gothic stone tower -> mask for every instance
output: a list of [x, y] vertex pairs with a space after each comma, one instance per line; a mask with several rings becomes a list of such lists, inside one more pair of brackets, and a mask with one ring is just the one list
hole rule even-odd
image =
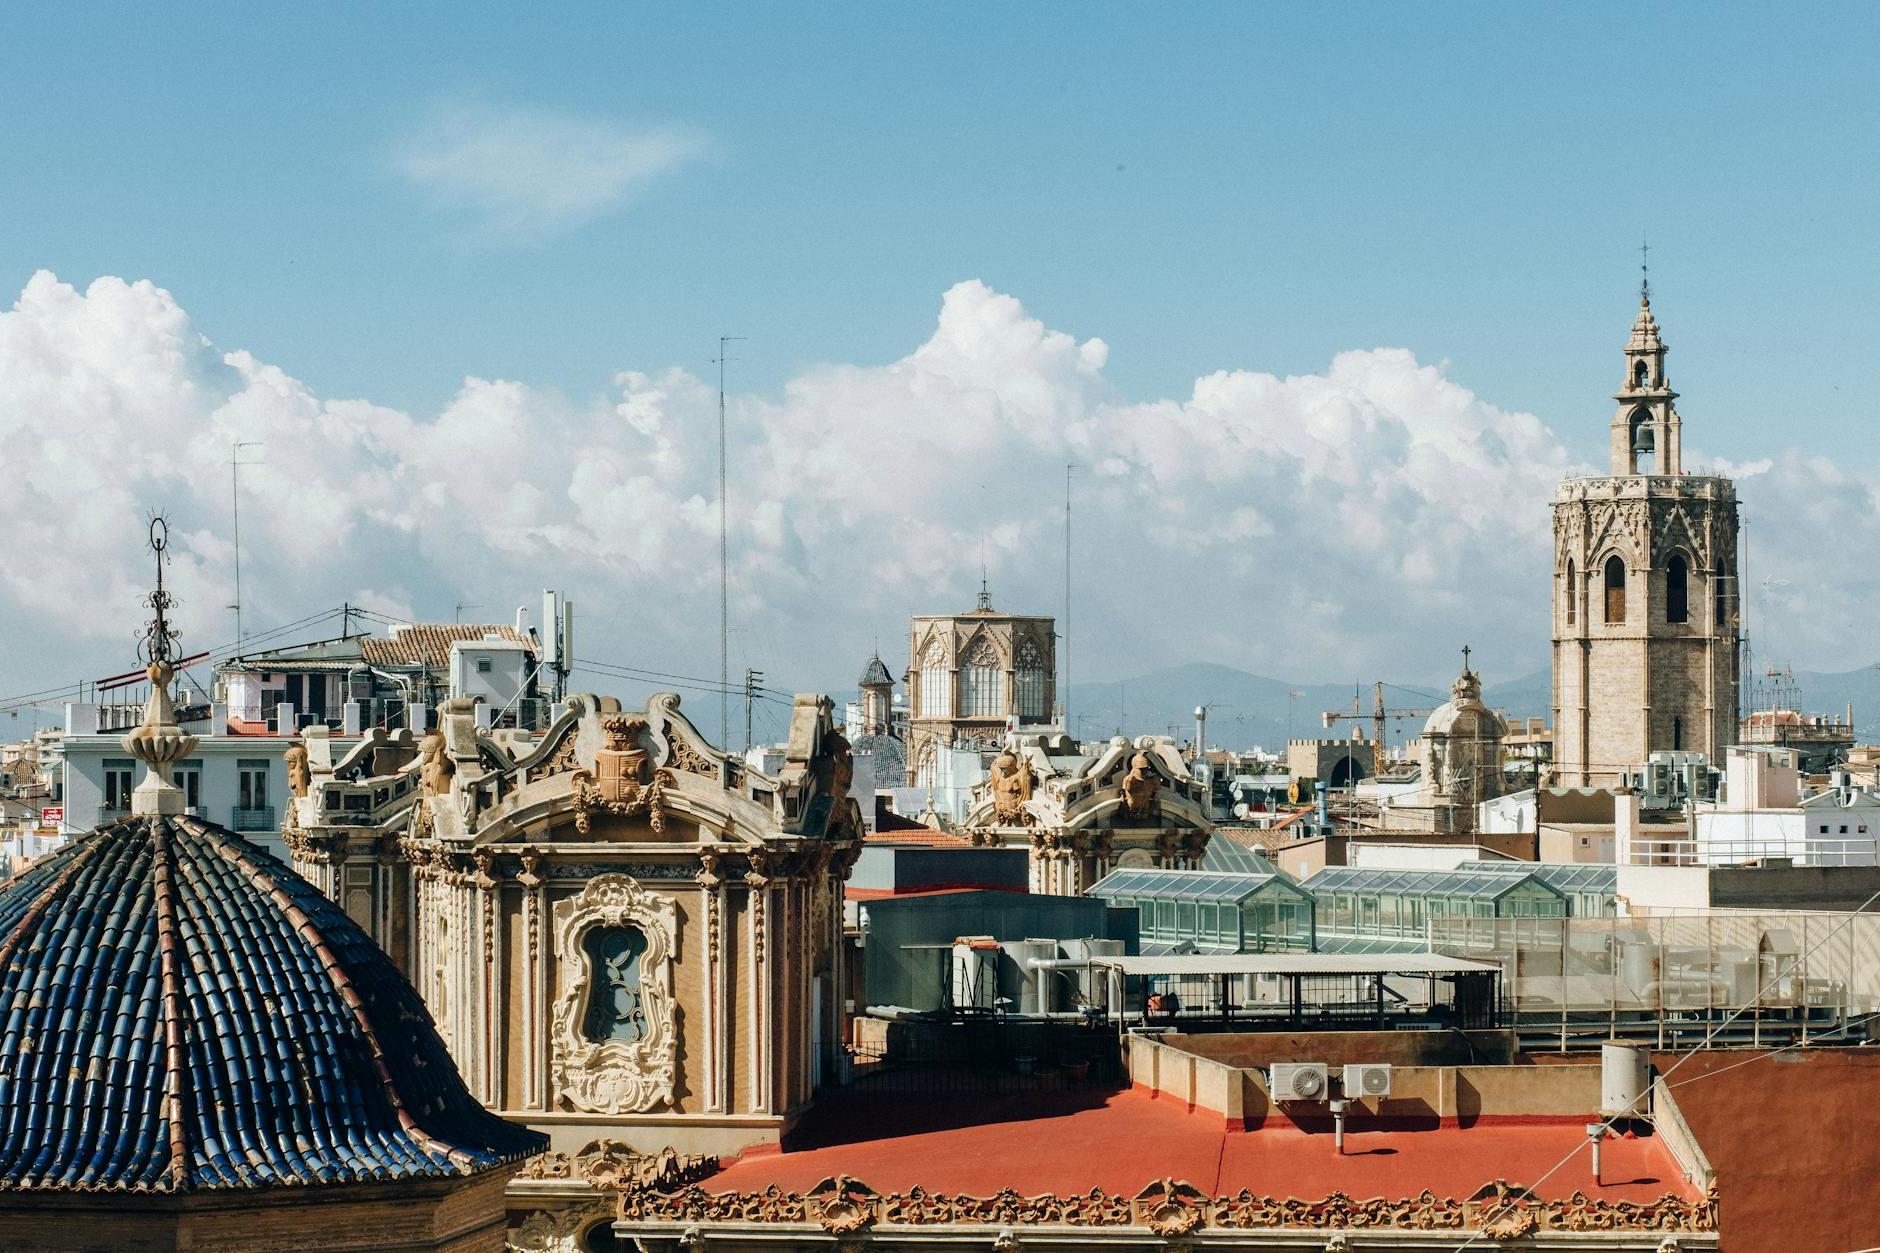
[[1733, 484], [1728, 478], [1682, 472], [1679, 418], [1664, 370], [1666, 351], [1645, 289], [1625, 353], [1626, 371], [1611, 427], [1611, 474], [1563, 481], [1554, 503], [1553, 688], [1555, 782], [1570, 786], [1608, 786], [1659, 749], [1703, 752], [1715, 763], [1736, 737], [1739, 666], [1737, 555], [1738, 516]]

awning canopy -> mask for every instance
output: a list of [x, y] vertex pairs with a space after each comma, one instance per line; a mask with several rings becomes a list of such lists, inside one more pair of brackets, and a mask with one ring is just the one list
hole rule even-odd
[[1091, 959], [1091, 967], [1111, 969], [1130, 976], [1203, 976], [1248, 974], [1289, 976], [1386, 975], [1441, 975], [1500, 972], [1499, 964], [1425, 952], [1388, 954], [1330, 953], [1218, 954], [1184, 954], [1161, 956], [1110, 956]]

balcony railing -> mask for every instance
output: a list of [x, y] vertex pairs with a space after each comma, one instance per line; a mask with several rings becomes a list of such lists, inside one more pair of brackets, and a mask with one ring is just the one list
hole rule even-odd
[[254, 832], [271, 831], [277, 828], [275, 809], [271, 806], [245, 808], [236, 806], [232, 811], [232, 829], [238, 832]]
[[103, 825], [121, 820], [130, 814], [128, 802], [122, 805], [99, 805], [96, 825]]

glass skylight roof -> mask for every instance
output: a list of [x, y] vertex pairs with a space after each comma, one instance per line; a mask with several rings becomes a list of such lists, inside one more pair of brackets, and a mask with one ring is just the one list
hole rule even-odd
[[1239, 903], [1274, 885], [1291, 896], [1298, 890], [1280, 876], [1273, 874], [1246, 874], [1167, 870], [1148, 868], [1126, 868], [1115, 870], [1088, 890], [1088, 895], [1106, 899], [1139, 898]]
[[1202, 871], [1250, 874], [1274, 874], [1276, 869], [1274, 864], [1261, 854], [1217, 833], [1209, 841], [1201, 867]]
[[1418, 870], [1364, 867], [1325, 867], [1300, 885], [1316, 895], [1332, 892], [1360, 894], [1388, 894], [1450, 898], [1497, 899], [1526, 883], [1535, 883], [1559, 893], [1529, 868], [1527, 873], [1478, 870]]
[[1594, 863], [1534, 863], [1515, 861], [1467, 861], [1459, 864], [1458, 869], [1495, 871], [1503, 873], [1530, 874], [1562, 892], [1617, 892], [1617, 869], [1615, 865]]

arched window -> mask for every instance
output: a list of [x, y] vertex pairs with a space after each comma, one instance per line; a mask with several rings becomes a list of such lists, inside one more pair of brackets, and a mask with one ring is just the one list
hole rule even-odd
[[1016, 711], [1021, 718], [1042, 719], [1048, 715], [1047, 700], [1048, 672], [1045, 665], [1043, 652], [1034, 639], [1022, 638], [1018, 646], [1015, 679]]
[[582, 946], [591, 974], [583, 1030], [584, 1038], [593, 1043], [619, 1042], [634, 1043], [647, 1035], [648, 1027], [641, 1003], [640, 959], [647, 946], [646, 936], [636, 928], [628, 926], [595, 927], [584, 936]]
[[1006, 715], [1004, 684], [1005, 676], [996, 651], [988, 639], [982, 635], [962, 659], [960, 716], [969, 718], [1002, 717]]
[[1576, 572], [1575, 562], [1568, 560], [1565, 573], [1565, 622], [1571, 626], [1577, 622], [1577, 588], [1575, 576]]
[[945, 646], [942, 640], [937, 637], [930, 641], [922, 656], [920, 675], [920, 714], [924, 717], [950, 717], [952, 713], [952, 685], [947, 663]]
[[615, 1234], [613, 1220], [609, 1218], [590, 1227], [579, 1237], [579, 1247], [582, 1253], [623, 1253], [629, 1246], [623, 1239]]
[[1648, 386], [1650, 381], [1650, 371], [1649, 364], [1646, 360], [1642, 359], [1636, 363], [1634, 371], [1634, 387], [1643, 388]]
[[1607, 560], [1604, 567], [1605, 612], [1604, 619], [1607, 623], [1618, 624], [1625, 622], [1626, 604], [1626, 571], [1622, 558], [1615, 554]]
[[1688, 564], [1682, 555], [1673, 555], [1668, 563], [1666, 575], [1666, 620], [1670, 623], [1684, 623], [1688, 621]]
[[1652, 474], [1655, 454], [1655, 439], [1649, 411], [1643, 407], [1634, 411], [1630, 420], [1630, 447], [1633, 474]]

